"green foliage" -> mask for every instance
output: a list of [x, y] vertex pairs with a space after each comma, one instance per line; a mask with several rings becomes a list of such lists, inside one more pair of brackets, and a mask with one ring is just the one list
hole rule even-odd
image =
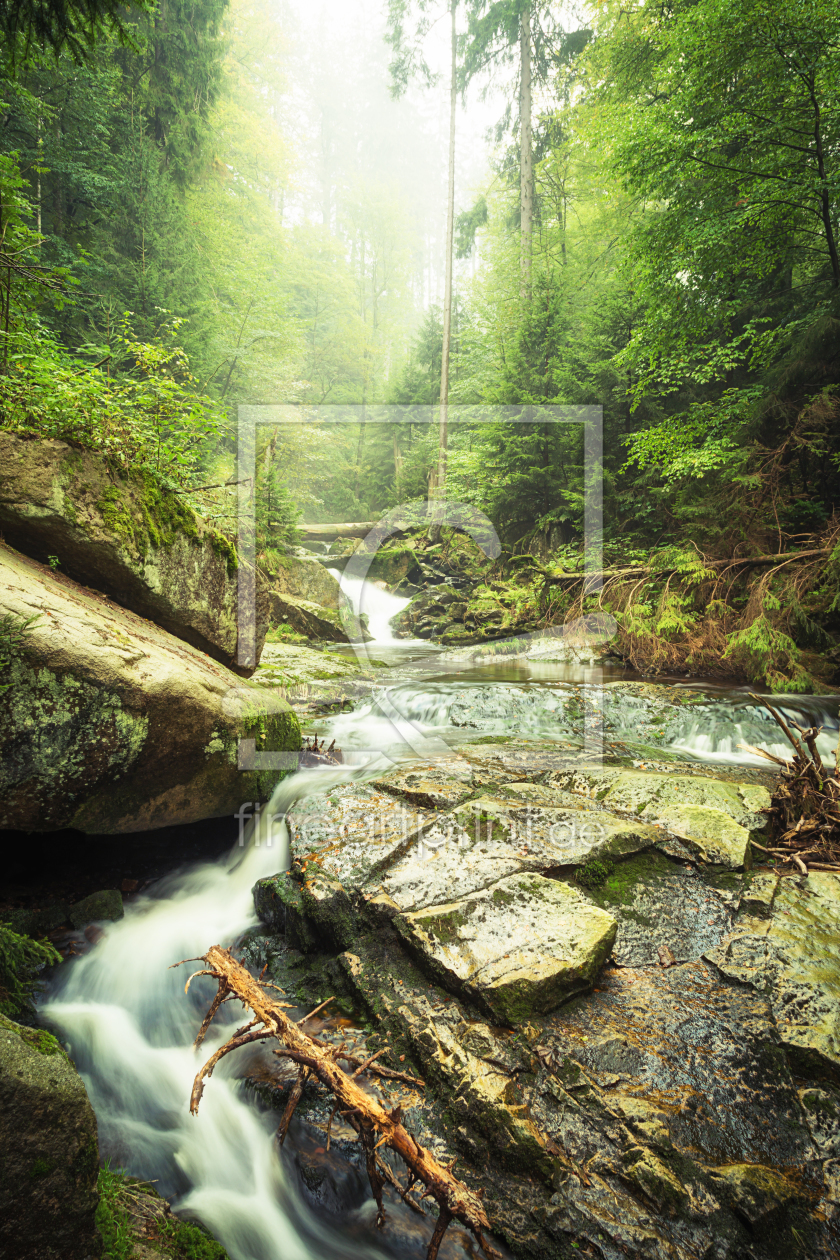
[[112, 1169], [107, 1162], [100, 1171], [98, 1181], [99, 1203], [95, 1221], [103, 1239], [104, 1248], [102, 1260], [131, 1260], [139, 1235], [132, 1226], [132, 1215], [153, 1220], [156, 1250], [173, 1260], [228, 1260], [224, 1248], [199, 1227], [172, 1216], [151, 1185], [129, 1177], [122, 1171]]
[[[25, 436], [58, 438], [106, 456], [116, 469], [146, 469], [165, 484], [188, 486], [198, 474], [211, 444], [216, 444], [228, 430], [225, 413], [213, 400], [198, 392], [184, 350], [175, 341], [180, 321], [166, 320], [151, 343], [140, 342], [133, 333], [128, 314], [120, 322], [115, 365], [123, 371], [112, 374], [110, 353], [108, 370], [67, 352], [50, 332], [35, 321], [10, 338], [9, 370], [0, 376], [0, 427]], [[97, 353], [101, 347], [88, 347], [88, 353]]]
[[39, 986], [38, 975], [43, 968], [61, 962], [61, 955], [48, 941], [36, 941], [13, 931], [6, 925], [0, 922], [0, 1012], [14, 1018], [34, 1012], [33, 1000]]
[[[35, 48], [47, 49], [57, 54], [66, 49], [76, 60], [82, 60], [88, 55], [104, 32], [113, 31], [124, 38], [127, 34], [126, 19], [126, 4], [119, 0], [1, 0], [0, 5], [0, 28], [15, 59], [25, 61]], [[150, 0], [133, 0], [131, 7], [148, 11], [152, 6]]]

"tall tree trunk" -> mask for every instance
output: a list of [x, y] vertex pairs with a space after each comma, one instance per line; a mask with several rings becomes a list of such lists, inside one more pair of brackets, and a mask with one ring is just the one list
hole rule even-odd
[[448, 436], [449, 371], [452, 315], [454, 212], [456, 111], [457, 95], [457, 71], [456, 0], [450, 0], [451, 30], [451, 66], [449, 152], [446, 241], [445, 252], [445, 280], [439, 428], [439, 454], [435, 490], [440, 497], [445, 493]]
[[521, 292], [524, 299], [529, 297], [531, 289], [533, 193], [532, 106], [531, 25], [531, 7], [529, 2], [523, 6], [520, 23], [520, 202], [521, 224]]

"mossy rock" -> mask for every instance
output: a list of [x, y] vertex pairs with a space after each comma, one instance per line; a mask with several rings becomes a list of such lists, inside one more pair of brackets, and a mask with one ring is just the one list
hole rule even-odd
[[41, 1260], [63, 1260], [98, 1255], [100, 1242], [95, 1223], [99, 1161], [96, 1119], [79, 1074], [54, 1037], [42, 1029], [25, 1028], [0, 1015], [0, 1255], [37, 1257]]

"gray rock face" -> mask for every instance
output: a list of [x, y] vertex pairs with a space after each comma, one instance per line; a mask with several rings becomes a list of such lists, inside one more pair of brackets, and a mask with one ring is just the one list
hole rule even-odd
[[468, 994], [504, 1024], [516, 1024], [557, 1007], [572, 994], [590, 986], [613, 946], [617, 925], [612, 916], [587, 902], [569, 885], [537, 875], [521, 874], [506, 878], [459, 901], [431, 907], [395, 918], [394, 926], [409, 946], [448, 989]]
[[101, 1239], [95, 1227], [99, 1162], [96, 1119], [80, 1076], [55, 1039], [43, 1030], [23, 1028], [0, 1015], [0, 1254], [7, 1260], [91, 1260], [100, 1253]]
[[258, 588], [254, 610], [256, 634], [254, 659], [238, 662], [237, 600], [238, 596], [237, 559], [233, 545], [184, 504], [182, 497], [161, 490], [151, 478], [139, 473], [116, 479], [101, 458], [56, 440], [28, 441], [0, 431], [0, 527], [7, 542], [42, 563], [56, 555], [62, 572], [106, 595], [246, 677], [255, 670], [268, 626], [268, 603]]
[[121, 893], [117, 890], [102, 890], [91, 894], [71, 907], [69, 913], [70, 922], [75, 929], [80, 929], [89, 923], [99, 920], [116, 921], [123, 917], [124, 913]]
[[[706, 955], [722, 973], [737, 982], [749, 984], [767, 994], [781, 1040], [794, 1064], [803, 1073], [827, 1073], [840, 1083], [840, 884], [840, 877], [827, 872], [811, 872], [807, 878], [780, 880], [768, 917], [765, 894], [757, 906], [755, 899], [747, 903], [750, 913], [740, 916], [730, 940]], [[752, 917], [757, 907], [761, 917]]]
[[282, 563], [272, 574], [272, 585], [277, 592], [315, 603], [338, 612], [340, 604], [339, 598], [340, 588], [337, 580], [318, 559], [293, 556], [285, 556]]
[[10, 615], [17, 626], [35, 617], [13, 654], [5, 679], [11, 686], [0, 693], [0, 827], [36, 831], [73, 827], [92, 834], [144, 830], [234, 813], [243, 801], [266, 799], [284, 769], [253, 769], [255, 750], [296, 751], [300, 746], [300, 726], [285, 701], [238, 676], [167, 632], [0, 546], [0, 617]]
[[659, 823], [685, 842], [707, 862], [730, 869], [748, 868], [751, 862], [749, 835], [764, 833], [767, 816], [759, 812], [770, 805], [770, 795], [766, 788], [756, 783], [735, 783], [684, 774], [659, 774], [599, 767], [582, 767], [562, 770], [549, 776], [551, 786], [561, 792], [565, 801], [570, 794], [592, 802], [595, 808], [614, 810]]

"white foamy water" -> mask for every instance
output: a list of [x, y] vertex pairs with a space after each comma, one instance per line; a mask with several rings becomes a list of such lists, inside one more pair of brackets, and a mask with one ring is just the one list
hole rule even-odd
[[368, 580], [350, 578], [336, 569], [329, 569], [330, 573], [339, 580], [342, 592], [347, 596], [356, 615], [366, 615], [368, 619], [368, 626], [374, 642], [379, 645], [405, 644], [407, 641], [395, 637], [391, 622], [410, 602], [410, 598], [397, 596]]
[[[310, 1213], [291, 1184], [273, 1140], [274, 1120], [257, 1112], [230, 1073], [236, 1054], [221, 1062], [208, 1084], [197, 1117], [189, 1115], [190, 1092], [196, 1071], [237, 1025], [248, 1021], [239, 1003], [230, 1003], [227, 1021], [214, 1027], [197, 1054], [191, 1044], [217, 986], [211, 977], [194, 979], [188, 996], [183, 995], [186, 979], [200, 962], [169, 970], [171, 963], [204, 953], [213, 944], [228, 945], [256, 920], [251, 889], [257, 879], [289, 867], [286, 824], [275, 823], [272, 846], [267, 846], [265, 822], [260, 833], [222, 863], [206, 863], [160, 882], [152, 894], [128, 904], [124, 920], [108, 927], [105, 937], [84, 957], [61, 969], [62, 988], [43, 1008], [43, 1015], [57, 1026], [83, 1076], [98, 1119], [101, 1146], [132, 1174], [157, 1180], [160, 1191], [177, 1199], [177, 1207], [202, 1220], [236, 1260], [373, 1260], [382, 1253], [346, 1238]], [[294, 776], [280, 785], [262, 817], [282, 812], [298, 794], [330, 787], [353, 776], [350, 769]]]

